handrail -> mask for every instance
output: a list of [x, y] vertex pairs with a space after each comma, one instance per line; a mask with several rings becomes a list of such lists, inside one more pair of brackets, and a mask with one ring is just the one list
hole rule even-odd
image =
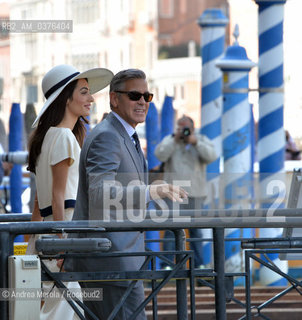
[[46, 233], [73, 233], [82, 232], [119, 231], [135, 231], [158, 230], [163, 230], [167, 229], [174, 230], [186, 228], [212, 228], [216, 227], [233, 228], [248, 228], [259, 227], [263, 228], [284, 227], [302, 227], [302, 218], [296, 218], [284, 217], [284, 221], [280, 222], [280, 217], [272, 217], [268, 222], [266, 218], [244, 218], [244, 220], [234, 220], [234, 218], [223, 218], [223, 221], [219, 218], [194, 218], [189, 222], [177, 221], [177, 219], [168, 219], [164, 222], [160, 223], [148, 220], [137, 223], [129, 221], [120, 222], [80, 221], [30, 222], [11, 222], [3, 224], [0, 224], [0, 232], [8, 232], [15, 235], [21, 234]]
[[[205, 216], [197, 218], [193, 216], [166, 218], [163, 219], [159, 217], [155, 218], [145, 218], [141, 221], [121, 220], [123, 221], [78, 221], [20, 222], [10, 222], [0, 224], [0, 231], [7, 231], [13, 234], [50, 233], [64, 232], [68, 233], [77, 232], [85, 232], [93, 229], [100, 232], [99, 228], [103, 228], [109, 231], [161, 230], [168, 229], [174, 230], [186, 228], [213, 228], [217, 227], [228, 228], [279, 228], [302, 227], [302, 209], [296, 209], [296, 212], [301, 212], [301, 216], [294, 216], [278, 215], [270, 216], [268, 211], [267, 216], [260, 217], [256, 216], [252, 216], [232, 217], [220, 215], [219, 217], [213, 217]], [[282, 210], [282, 213], [293, 209], [276, 209], [275, 214]]]
[[[225, 275], [224, 266], [224, 255], [220, 253], [223, 252], [224, 240], [224, 228], [249, 228], [302, 227], [302, 209], [275, 209], [273, 213], [270, 209], [252, 209], [248, 210], [185, 210], [180, 217], [178, 211], [168, 210], [168, 218], [161, 216], [162, 211], [150, 210], [147, 215], [141, 216], [138, 214], [145, 214], [145, 211], [131, 211], [130, 219], [126, 220], [130, 211], [122, 211], [123, 215], [119, 215], [119, 221], [68, 221], [36, 222], [19, 221], [18, 219], [23, 219], [22, 214], [4, 214], [0, 215], [0, 235], [0, 287], [6, 288], [8, 283], [7, 278], [7, 259], [9, 255], [13, 254], [13, 241], [15, 236], [19, 234], [68, 233], [74, 233], [107, 232], [161, 230], [169, 229], [174, 231], [175, 235], [179, 234], [177, 250], [181, 252], [183, 248], [183, 239], [181, 239], [181, 230], [185, 228], [213, 228], [215, 285], [216, 315], [218, 320], [224, 320], [226, 309], [224, 279]], [[4, 320], [7, 313], [7, 308], [6, 301], [0, 301], [0, 318]], [[186, 287], [181, 279], [179, 283], [179, 296]], [[183, 314], [188, 307], [178, 304], [179, 314]], [[5, 216], [10, 221], [4, 223]], [[30, 218], [28, 214], [26, 219]], [[138, 217], [136, 221], [133, 218]]]
[[[169, 218], [179, 219], [187, 217], [192, 218], [219, 218], [223, 219], [228, 218], [261, 218], [284, 217], [302, 217], [302, 208], [282, 208], [273, 210], [273, 213], [271, 209], [214, 209], [204, 210], [206, 209], [198, 210], [182, 210], [180, 216], [178, 211], [170, 210], [131, 210], [133, 217], [137, 217], [145, 219], [151, 219], [157, 221], [163, 221]], [[31, 217], [31, 213], [8, 213], [6, 214], [0, 214], [0, 222], [21, 221], [30, 221]], [[118, 214], [120, 219], [125, 219], [128, 217], [127, 210], [126, 210]], [[136, 224], [140, 222], [135, 221]]]

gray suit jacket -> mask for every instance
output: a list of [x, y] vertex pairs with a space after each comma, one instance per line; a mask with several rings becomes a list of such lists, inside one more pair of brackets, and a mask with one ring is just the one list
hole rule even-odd
[[[73, 220], [114, 220], [119, 218], [119, 209], [145, 209], [145, 197], [147, 181], [147, 174], [144, 170], [144, 163], [136, 150], [135, 146], [122, 124], [111, 112], [105, 119], [96, 126], [88, 136], [81, 151], [79, 170], [79, 184]], [[71, 263], [68, 259], [66, 270], [83, 271], [103, 271], [138, 270], [144, 261], [144, 257], [120, 257], [122, 258], [80, 259], [76, 259]], [[80, 233], [75, 236], [80, 237], [96, 237], [107, 238], [111, 240], [112, 244], [111, 252], [117, 251], [126, 252], [139, 252], [144, 251], [144, 234], [140, 232], [108, 232], [106, 233], [95, 233], [91, 234]], [[116, 285], [126, 285], [126, 282], [115, 282]]]

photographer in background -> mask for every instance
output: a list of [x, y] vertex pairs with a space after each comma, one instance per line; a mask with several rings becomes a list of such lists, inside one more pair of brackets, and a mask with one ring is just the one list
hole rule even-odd
[[301, 160], [301, 152], [297, 147], [294, 141], [294, 140], [289, 133], [289, 132], [287, 129], [285, 132], [286, 143], [285, 150], [285, 160]]
[[[188, 192], [188, 201], [180, 204], [178, 208], [168, 199], [165, 199], [166, 208], [174, 209], [202, 209], [204, 201], [207, 195], [206, 176], [206, 165], [216, 159], [216, 153], [213, 145], [207, 137], [199, 134], [195, 134], [194, 129], [194, 122], [189, 116], [182, 116], [177, 122], [177, 128], [176, 133], [165, 137], [157, 146], [155, 150], [155, 155], [160, 161], [164, 163], [164, 180], [169, 183], [180, 181], [184, 182], [183, 188]], [[194, 262], [195, 268], [203, 268], [202, 247], [202, 243], [197, 241], [192, 241], [189, 246], [194, 252]], [[189, 229], [190, 238], [201, 238], [202, 234], [201, 229]], [[168, 241], [163, 244], [164, 251], [173, 251], [175, 246], [173, 241]], [[173, 232], [166, 230], [164, 237], [165, 239], [174, 238]], [[160, 268], [169, 269], [169, 266], [163, 261]], [[161, 209], [165, 209], [162, 203], [158, 203]], [[167, 255], [168, 259], [172, 260], [172, 257]]]

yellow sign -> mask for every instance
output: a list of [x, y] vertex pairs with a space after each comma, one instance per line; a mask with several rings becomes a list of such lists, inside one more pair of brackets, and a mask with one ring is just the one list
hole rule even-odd
[[226, 71], [223, 75], [223, 83], [228, 83], [229, 81], [229, 75]]
[[25, 255], [26, 253], [26, 251], [28, 243], [26, 242], [16, 242], [18, 243], [14, 243], [14, 255]]

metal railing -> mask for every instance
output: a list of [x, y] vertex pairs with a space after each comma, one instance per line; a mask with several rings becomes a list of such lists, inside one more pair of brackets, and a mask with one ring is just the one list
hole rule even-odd
[[[226, 320], [226, 308], [225, 277], [233, 275], [225, 272], [224, 267], [225, 260], [224, 255], [224, 228], [270, 228], [281, 227], [285, 228], [302, 227], [302, 209], [275, 209], [273, 215], [270, 209], [249, 209], [247, 210], [187, 210], [183, 212], [181, 217], [173, 217], [173, 211], [168, 211], [168, 217], [161, 221], [159, 212], [153, 211], [148, 212], [140, 222], [128, 220], [122, 221], [105, 221], [37, 222], [17, 222], [21, 215], [17, 216], [13, 214], [0, 215], [0, 221], [16, 221], [14, 222], [0, 223], [0, 288], [8, 288], [8, 275], [7, 262], [8, 256], [13, 255], [13, 243], [15, 236], [20, 234], [51, 233], [108, 232], [160, 230], [170, 229], [174, 231], [176, 239], [176, 252], [176, 263], [172, 271], [164, 271], [144, 270], [133, 272], [122, 271], [120, 275], [116, 274], [117, 279], [152, 279], [152, 286], [153, 290], [141, 306], [142, 309], [150, 300], [155, 299], [158, 292], [171, 278], [175, 278], [177, 282], [177, 311], [178, 319], [188, 319], [187, 292], [187, 280], [190, 280], [191, 319], [195, 319], [194, 281], [195, 277], [214, 277], [215, 285], [215, 304], [216, 320]], [[184, 263], [192, 258], [192, 253], [185, 251], [185, 238], [183, 230], [189, 228], [213, 228], [214, 254], [214, 270], [202, 271], [192, 269], [192, 263], [188, 270]], [[55, 275], [55, 279], [66, 281], [89, 280], [88, 273], [81, 273], [80, 278], [77, 273], [64, 272]], [[7, 319], [8, 311], [7, 301], [0, 301], [0, 319]], [[108, 280], [110, 273], [101, 272], [94, 275], [97, 280]], [[166, 252], [156, 253], [142, 252], [137, 255], [145, 255], [152, 262], [152, 256], [159, 256]], [[127, 253], [100, 253], [100, 258], [112, 255], [123, 255]], [[250, 303], [246, 303], [246, 309], [247, 319], [249, 319], [250, 309]], [[248, 278], [247, 269], [242, 275]], [[155, 285], [158, 279], [162, 279], [159, 285]], [[136, 216], [145, 213], [138, 211]], [[153, 305], [153, 312], [157, 307]], [[127, 216], [126, 210], [123, 215]], [[153, 318], [156, 319], [156, 313]]]

